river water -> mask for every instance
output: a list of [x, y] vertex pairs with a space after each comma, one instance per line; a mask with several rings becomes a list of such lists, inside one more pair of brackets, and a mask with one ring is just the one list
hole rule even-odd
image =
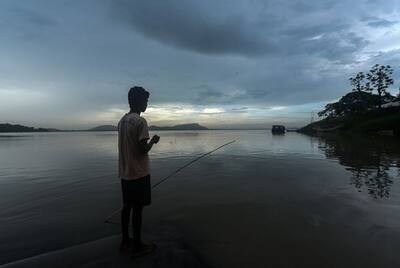
[[[400, 245], [400, 142], [393, 138], [332, 137], [328, 138], [311, 137], [296, 133], [273, 135], [267, 131], [255, 130], [209, 131], [159, 131], [162, 140], [151, 150], [152, 183], [156, 182], [196, 157], [232, 140], [237, 141], [196, 162], [154, 189], [152, 205], [144, 210], [144, 232], [153, 237], [161, 225], [179, 228], [180, 238], [212, 267], [264, 267], [268, 265], [279, 267], [399, 267], [400, 261], [397, 251]], [[56, 133], [0, 133], [0, 264], [67, 247], [119, 233], [119, 225], [104, 224], [105, 218], [121, 206], [120, 182], [117, 176], [117, 132], [62, 132]]]

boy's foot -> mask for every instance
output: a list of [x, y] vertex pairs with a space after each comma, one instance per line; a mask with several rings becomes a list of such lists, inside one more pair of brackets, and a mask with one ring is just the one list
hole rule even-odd
[[131, 239], [123, 239], [120, 244], [119, 250], [121, 253], [126, 252], [128, 252], [131, 244]]
[[134, 245], [132, 251], [132, 257], [134, 258], [142, 256], [148, 254], [152, 252], [156, 249], [156, 245], [155, 244], [151, 242], [147, 243], [142, 242], [139, 246]]

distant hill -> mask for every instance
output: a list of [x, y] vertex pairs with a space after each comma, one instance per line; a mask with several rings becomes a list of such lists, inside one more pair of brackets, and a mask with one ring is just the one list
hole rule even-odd
[[93, 127], [95, 128], [88, 129], [88, 131], [116, 131], [118, 130], [116, 126], [110, 125], [100, 125], [102, 126]]
[[0, 124], [0, 132], [42, 132], [54, 132], [59, 131], [61, 130], [50, 128], [49, 129], [43, 128], [39, 128], [29, 127], [17, 124], [13, 125], [14, 124], [5, 123], [4, 124]]
[[[181, 130], [205, 130], [209, 129], [196, 123], [191, 123], [193, 124], [184, 124], [172, 126], [167, 126], [163, 127], [159, 126], [151, 126], [150, 125], [149, 130]], [[89, 131], [116, 131], [119, 129], [115, 126], [111, 125], [102, 125], [86, 130]]]
[[[25, 126], [17, 124], [13, 125], [14, 124], [5, 123], [0, 125], [0, 133], [9, 132], [52, 132], [69, 131], [67, 132], [76, 131], [80, 130], [62, 130], [51, 128], [37, 128]], [[157, 126], [150, 126], [149, 129], [152, 130], [207, 130], [209, 129], [196, 123], [190, 124], [184, 124], [172, 126], [167, 126], [163, 127]], [[103, 125], [95, 127], [83, 131], [116, 131], [119, 129], [115, 126], [111, 125]]]
[[208, 130], [208, 128], [200, 125], [196, 123], [192, 123], [190, 124], [184, 124], [172, 126], [167, 126], [163, 127], [159, 126], [150, 126], [149, 129], [152, 130]]

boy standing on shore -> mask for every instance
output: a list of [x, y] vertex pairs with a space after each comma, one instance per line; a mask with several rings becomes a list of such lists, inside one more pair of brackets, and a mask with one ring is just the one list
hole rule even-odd
[[[146, 110], [150, 93], [143, 88], [135, 86], [131, 88], [128, 94], [128, 99], [130, 107], [130, 111], [122, 117], [118, 124], [118, 139], [119, 161], [119, 178], [121, 179], [123, 206], [121, 216], [122, 239], [120, 247], [121, 252], [132, 246], [132, 252], [133, 256], [143, 255], [150, 252], [155, 249], [155, 244], [145, 244], [141, 238], [142, 211], [144, 206], [150, 205], [151, 201], [151, 189], [149, 163], [148, 153], [154, 144], [158, 143], [160, 136], [154, 135], [148, 143], [149, 135], [147, 121], [139, 115]], [[129, 230], [129, 224], [131, 211], [132, 211], [133, 245], [130, 245]]]

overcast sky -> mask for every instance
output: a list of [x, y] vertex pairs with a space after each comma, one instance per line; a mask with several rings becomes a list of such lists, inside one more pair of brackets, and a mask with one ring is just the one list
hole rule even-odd
[[30, 1], [0, 0], [0, 122], [18, 123], [33, 126], [65, 128], [84, 128], [104, 124], [116, 124], [121, 116], [128, 110], [127, 93], [131, 86], [141, 85], [151, 92], [148, 111], [144, 114], [150, 125], [166, 125], [195, 122], [211, 127], [268, 127], [275, 122], [293, 126], [300, 126], [310, 121], [312, 111], [318, 111], [328, 102], [335, 100], [350, 90], [348, 78], [359, 71], [367, 71], [374, 63], [391, 64], [395, 70], [395, 83], [391, 91], [396, 93], [400, 83], [400, 0], [275, 0], [222, 1], [208, 0], [178, 1], [88, 0], [82, 1], [34, 0]]

